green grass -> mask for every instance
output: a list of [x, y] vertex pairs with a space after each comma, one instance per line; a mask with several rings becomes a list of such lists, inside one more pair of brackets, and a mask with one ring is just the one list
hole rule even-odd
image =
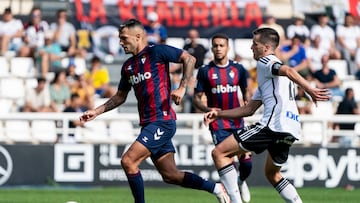
[[[8, 189], [0, 188], [0, 203], [65, 203], [71, 200], [80, 203], [133, 203], [131, 192], [127, 187], [109, 188], [74, 189], [58, 189], [54, 188], [40, 189], [30, 189], [26, 188], [22, 189]], [[215, 197], [208, 193], [200, 191], [185, 189], [179, 187], [157, 188], [151, 188], [147, 187], [145, 192], [147, 203], [216, 203], [217, 201]], [[349, 191], [342, 188], [331, 189], [319, 188], [300, 188], [298, 190], [304, 203], [355, 203], [360, 202], [360, 189]], [[275, 190], [270, 187], [251, 187], [252, 198], [251, 203], [279, 203], [283, 202]]]

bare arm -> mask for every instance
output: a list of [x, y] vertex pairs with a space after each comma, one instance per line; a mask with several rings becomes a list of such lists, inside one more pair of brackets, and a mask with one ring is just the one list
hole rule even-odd
[[80, 118], [80, 121], [84, 122], [89, 121], [94, 119], [99, 115], [106, 112], [111, 110], [119, 106], [124, 103], [127, 97], [128, 93], [128, 91], [124, 91], [118, 90], [116, 94], [110, 98], [103, 104], [95, 108], [96, 109], [86, 111]]
[[299, 75], [297, 71], [290, 67], [286, 65], [281, 65], [279, 69], [279, 75], [282, 76], [286, 76], [291, 80], [297, 84], [303, 89], [310, 95], [312, 99], [315, 104], [318, 102], [316, 101], [328, 101], [331, 97], [330, 93], [328, 89], [324, 89], [314, 88], [300, 75]]
[[193, 99], [193, 103], [195, 107], [199, 109], [203, 112], [208, 112], [212, 109], [210, 108], [202, 102], [201, 98], [205, 95], [204, 92], [196, 92], [194, 95]]
[[196, 60], [195, 57], [191, 56], [188, 52], [184, 51], [183, 51], [180, 57], [180, 58], [179, 62], [182, 63], [183, 67], [183, 75], [178, 88], [176, 90], [172, 91], [171, 95], [172, 99], [175, 103], [175, 104], [179, 105], [185, 93], [186, 89], [187, 85], [188, 86], [192, 76]]
[[253, 115], [256, 111], [262, 104], [262, 101], [258, 100], [250, 100], [248, 104], [244, 106], [232, 109], [224, 110], [220, 111], [214, 110], [209, 111], [211, 112], [206, 113], [204, 117], [204, 121], [205, 125], [207, 125], [215, 120], [219, 118], [222, 118], [233, 119], [241, 117], [245, 117]]

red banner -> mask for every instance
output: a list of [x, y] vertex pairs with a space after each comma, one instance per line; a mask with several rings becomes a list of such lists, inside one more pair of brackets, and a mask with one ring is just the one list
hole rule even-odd
[[[72, 8], [75, 14], [76, 22], [83, 23], [89, 23], [97, 27], [107, 24], [117, 25], [126, 20], [132, 18], [137, 18], [145, 24], [147, 23], [147, 13], [154, 11], [159, 15], [159, 21], [167, 27], [169, 31], [169, 35], [173, 34], [185, 34], [181, 31], [194, 27], [201, 29], [207, 29], [219, 31], [225, 31], [231, 35], [231, 33], [243, 35], [251, 34], [251, 30], [262, 23], [263, 15], [267, 1], [253, 0], [241, 0], [243, 1], [229, 0], [208, 1], [202, 0], [188, 1], [170, 0], [166, 1], [162, 0], [147, 1], [143, 0], [120, 0], [116, 1], [112, 0], [90, 0], [86, 1], [82, 0], [74, 0], [72, 4]], [[208, 35], [213, 31], [203, 31], [203, 34]]]

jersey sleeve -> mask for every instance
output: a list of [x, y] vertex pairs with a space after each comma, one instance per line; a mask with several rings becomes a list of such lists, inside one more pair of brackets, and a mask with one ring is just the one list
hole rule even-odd
[[196, 77], [197, 80], [195, 88], [195, 92], [203, 92], [205, 91], [204, 86], [205, 88], [205, 77], [204, 72], [205, 74], [204, 68], [200, 68], [197, 75], [197, 79]]
[[155, 51], [159, 61], [170, 62], [178, 63], [179, 61], [179, 59], [183, 51], [184, 50], [180, 49], [171, 46], [165, 45], [157, 45], [154, 47], [154, 51]]
[[240, 77], [239, 80], [239, 84], [237, 84], [241, 87], [246, 88], [248, 87], [247, 80], [249, 78], [249, 74], [247, 70], [241, 65], [239, 65], [239, 71], [241, 79]]
[[125, 62], [123, 66], [122, 65], [121, 74], [121, 78], [118, 86], [118, 90], [125, 91], [130, 91], [131, 89], [131, 84], [129, 82], [129, 77], [128, 79], [127, 75], [125, 71], [125, 68], [127, 63]]
[[261, 95], [259, 89], [257, 89], [253, 95], [252, 98], [252, 100], [262, 100]]

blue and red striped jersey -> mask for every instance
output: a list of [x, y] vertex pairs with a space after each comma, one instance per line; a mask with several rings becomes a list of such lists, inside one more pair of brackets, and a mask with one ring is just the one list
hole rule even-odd
[[176, 120], [176, 115], [171, 105], [171, 85], [169, 69], [169, 63], [172, 62], [178, 63], [183, 50], [165, 45], [149, 45], [136, 55], [133, 56], [126, 60], [122, 67], [121, 74], [121, 78], [118, 87], [119, 90], [128, 91], [133, 87], [138, 103], [138, 109], [140, 120], [140, 125], [144, 125], [151, 122], [165, 120]]
[[[204, 92], [207, 98], [207, 103], [208, 107], [215, 108], [219, 108], [223, 110], [236, 108], [240, 106], [239, 97], [241, 93], [240, 87], [247, 88], [247, 79], [249, 76], [247, 70], [240, 64], [236, 62], [229, 60], [228, 66], [220, 67], [211, 62], [207, 65], [202, 66], [198, 71], [197, 80], [197, 84], [195, 90], [197, 92]], [[243, 117], [239, 119], [219, 119], [215, 121], [210, 124], [210, 130], [231, 129], [238, 129], [244, 127], [244, 122]]]

